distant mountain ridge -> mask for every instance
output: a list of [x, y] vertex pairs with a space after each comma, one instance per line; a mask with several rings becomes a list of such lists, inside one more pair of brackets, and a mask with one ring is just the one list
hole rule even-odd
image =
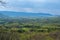
[[4, 15], [3, 16], [6, 15], [6, 16], [15, 17], [35, 17], [46, 16], [54, 16], [52, 14], [44, 13], [34, 13], [22, 12], [18, 12], [6, 11], [0, 11], [0, 16]]
[[8, 16], [1, 13], [0, 14], [0, 18], [7, 18]]

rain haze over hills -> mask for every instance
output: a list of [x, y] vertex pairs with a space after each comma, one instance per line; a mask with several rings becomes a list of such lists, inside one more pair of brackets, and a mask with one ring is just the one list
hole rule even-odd
[[18, 12], [22, 12], [35, 13], [46, 13], [56, 15], [60, 15], [60, 0], [0, 0], [0, 11], [7, 11]]

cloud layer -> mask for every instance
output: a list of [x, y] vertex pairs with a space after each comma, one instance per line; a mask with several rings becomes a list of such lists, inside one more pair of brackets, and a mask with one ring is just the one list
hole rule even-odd
[[60, 0], [2, 0], [7, 3], [6, 6], [8, 6], [4, 8], [3, 6], [2, 8], [0, 4], [0, 10], [2, 11], [6, 10], [4, 11], [9, 11], [7, 10], [12, 11], [27, 12], [37, 12], [35, 13], [39, 12], [40, 14], [40, 12], [47, 13], [55, 14], [59, 15], [60, 13]]

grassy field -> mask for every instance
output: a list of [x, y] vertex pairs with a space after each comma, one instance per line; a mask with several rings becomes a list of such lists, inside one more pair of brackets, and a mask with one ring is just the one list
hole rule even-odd
[[41, 18], [31, 19], [27, 18], [13, 19], [6, 19], [0, 18], [0, 40], [60, 40], [60, 19], [56, 17], [51, 17], [53, 18], [44, 19], [46, 18]]

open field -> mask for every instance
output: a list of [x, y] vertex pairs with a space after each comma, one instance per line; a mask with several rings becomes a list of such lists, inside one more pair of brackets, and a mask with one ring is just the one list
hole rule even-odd
[[16, 19], [12, 18], [8, 19], [0, 18], [0, 40], [60, 40], [60, 19], [58, 17], [54, 17], [50, 18], [50, 16], [48, 19], [42, 18], [31, 18], [33, 19], [25, 18], [21, 18], [17, 19], [15, 18]]

